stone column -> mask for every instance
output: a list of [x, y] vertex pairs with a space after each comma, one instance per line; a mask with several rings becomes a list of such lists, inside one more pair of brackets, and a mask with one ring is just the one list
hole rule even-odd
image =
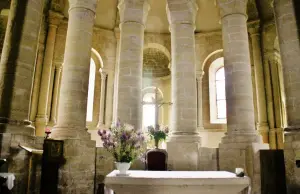
[[254, 67], [256, 91], [257, 109], [258, 118], [257, 125], [257, 129], [263, 138], [263, 142], [265, 143], [269, 143], [269, 136], [268, 138], [269, 128], [267, 115], [266, 94], [265, 89], [264, 74], [262, 60], [261, 46], [260, 31], [260, 26], [259, 22], [254, 22], [250, 24], [249, 29], [249, 33], [250, 33], [253, 52], [253, 59]]
[[264, 68], [265, 88], [267, 105], [267, 112], [269, 128], [269, 144], [271, 149], [275, 149], [277, 148], [276, 137], [276, 131], [275, 122], [274, 115], [275, 117], [274, 110], [274, 105], [272, 88], [271, 77], [271, 73], [270, 60], [272, 60], [274, 53], [271, 51], [265, 51], [264, 54], [263, 58]]
[[38, 109], [36, 118], [35, 122], [36, 130], [36, 135], [39, 136], [44, 136], [45, 134], [45, 129], [47, 125], [49, 120], [49, 116], [47, 113], [48, 97], [49, 97], [51, 81], [51, 76], [52, 70], [54, 66], [52, 63], [53, 59], [55, 43], [56, 38], [56, 34], [58, 26], [64, 17], [60, 14], [52, 11], [49, 11], [48, 20], [49, 18], [49, 25], [46, 45], [44, 61], [42, 71], [42, 76], [40, 89], [39, 94]]
[[171, 89], [172, 103], [170, 129], [172, 131], [167, 144], [167, 148], [169, 156], [169, 163], [172, 169], [179, 170], [198, 170], [198, 156], [200, 144], [200, 136], [197, 130], [197, 103], [196, 80], [196, 75], [195, 40], [195, 36], [194, 32], [195, 28], [195, 18], [198, 8], [197, 4], [194, 0], [186, 1], [180, 1], [168, 0], [167, 11], [170, 27], [171, 35], [172, 55], [171, 78]]
[[96, 0], [91, 0], [87, 1], [81, 0], [69, 0], [70, 4], [69, 13], [69, 18], [66, 43], [62, 76], [59, 100], [57, 125], [53, 129], [51, 136], [56, 139], [65, 139], [69, 138], [82, 139], [90, 139], [89, 133], [86, 130], [86, 122], [87, 100], [88, 93], [89, 71], [89, 65], [91, 53], [92, 36], [96, 6]]
[[114, 30], [116, 39], [117, 41], [116, 58], [115, 68], [114, 77], [114, 86], [113, 103], [113, 115], [112, 122], [116, 122], [117, 120], [117, 106], [118, 102], [117, 98], [118, 94], [118, 77], [119, 73], [118, 72], [119, 66], [120, 48], [120, 30], [119, 28], [115, 28]]
[[103, 127], [105, 123], [104, 124], [105, 120], [105, 107], [106, 87], [107, 73], [103, 71], [101, 70], [103, 69], [100, 69], [101, 77], [101, 86], [100, 101], [99, 118], [98, 124], [97, 127], [100, 128], [98, 127]]
[[55, 64], [55, 79], [54, 83], [53, 98], [51, 109], [51, 113], [50, 122], [49, 124], [53, 126], [56, 124], [57, 120], [57, 114], [59, 95], [59, 91], [61, 84], [61, 76], [62, 68], [61, 64]]
[[142, 77], [143, 57], [144, 35], [145, 24], [148, 12], [150, 8], [147, 0], [134, 1], [126, 0], [121, 0], [118, 6], [120, 14], [120, 53], [118, 73], [117, 110], [117, 118], [120, 118], [124, 122], [131, 124], [136, 128], [140, 129], [142, 125]]
[[196, 76], [197, 82], [197, 96], [198, 94], [197, 102], [198, 106], [196, 107], [198, 108], [197, 113], [198, 111], [197, 117], [198, 115], [197, 122], [197, 126], [198, 130], [202, 130], [204, 129], [203, 124], [203, 114], [202, 97], [202, 89], [203, 91], [202, 83], [202, 79], [204, 75], [204, 72], [202, 71], [199, 72], [198, 71]]
[[255, 130], [254, 113], [251, 71], [251, 65], [249, 47], [247, 27], [247, 17], [246, 10], [247, 0], [234, 0], [229, 2], [229, 0], [218, 0], [222, 21], [224, 56], [226, 84], [227, 117], [227, 123], [228, 129], [226, 138], [222, 140], [233, 142], [258, 142], [258, 137]]
[[223, 138], [219, 148], [219, 158], [220, 170], [233, 171], [238, 166], [245, 169], [245, 173], [251, 178], [252, 189], [252, 193], [260, 193], [260, 167], [259, 149], [268, 149], [267, 145], [261, 144], [261, 137], [256, 133], [254, 116], [253, 93], [251, 71], [251, 66], [248, 35], [247, 28], [247, 0], [218, 0], [222, 24], [223, 43], [224, 53], [225, 83], [227, 107], [227, 135]]
[[12, 0], [8, 23], [4, 43], [0, 64], [0, 132], [19, 133], [33, 135], [34, 133], [34, 128], [30, 126], [29, 115], [30, 100], [33, 82], [33, 77], [37, 52], [38, 40], [43, 13], [44, 1], [38, 0], [28, 0], [26, 1]]
[[287, 126], [285, 136], [285, 155], [287, 179], [288, 186], [294, 185], [296, 190], [290, 192], [292, 193], [298, 191], [300, 186], [300, 173], [299, 168], [296, 167], [295, 160], [300, 160], [300, 113], [300, 90], [299, 92], [300, 84], [300, 67], [299, 63], [300, 59], [300, 43], [299, 34], [300, 28], [297, 22], [295, 5], [292, 0], [274, 0], [273, 4], [278, 35], [281, 57], [284, 81], [286, 101]]
[[105, 69], [105, 70], [107, 73], [106, 93], [106, 97], [105, 120], [105, 126], [107, 127], [111, 126], [113, 119], [112, 121], [113, 115], [113, 106], [114, 84], [114, 74], [115, 72], [111, 69]]

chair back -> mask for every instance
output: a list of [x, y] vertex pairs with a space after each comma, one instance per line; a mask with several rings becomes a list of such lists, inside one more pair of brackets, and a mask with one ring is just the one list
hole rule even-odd
[[152, 149], [154, 150], [149, 150], [146, 154], [146, 170], [155, 171], [167, 171], [167, 167], [168, 155], [166, 151], [165, 150], [157, 149]]

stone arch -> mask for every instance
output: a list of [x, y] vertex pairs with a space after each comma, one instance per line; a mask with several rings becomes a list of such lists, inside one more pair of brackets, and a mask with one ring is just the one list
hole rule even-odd
[[144, 46], [143, 59], [143, 77], [147, 77], [156, 78], [165, 77], [169, 75], [170, 75], [170, 63], [171, 57], [170, 53], [167, 48], [160, 44], [156, 43], [149, 43]]
[[143, 96], [147, 93], [154, 93], [156, 88], [158, 89], [159, 93], [159, 94], [163, 100], [163, 97], [164, 99], [163, 93], [159, 87], [151, 86], [149, 86], [142, 89], [142, 96]]
[[171, 60], [171, 55], [168, 49], [164, 46], [160, 44], [156, 43], [147, 43], [146, 45], [145, 43], [144, 50], [148, 48], [152, 48], [157, 49], [164, 53], [167, 57], [169, 60], [170, 62]]
[[207, 66], [208, 66], [214, 61], [219, 58], [224, 57], [223, 49], [219, 49], [209, 54], [205, 59], [202, 65], [202, 71], [204, 71]]
[[94, 61], [97, 69], [104, 68], [104, 66], [102, 58], [98, 52], [93, 48], [91, 50], [91, 57]]

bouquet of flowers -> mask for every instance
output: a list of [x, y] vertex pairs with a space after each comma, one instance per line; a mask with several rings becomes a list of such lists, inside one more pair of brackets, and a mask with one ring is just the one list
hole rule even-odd
[[108, 130], [99, 130], [98, 133], [100, 135], [103, 142], [103, 147], [107, 149], [113, 156], [116, 162], [127, 163], [129, 163], [138, 157], [143, 153], [143, 144], [145, 139], [142, 133], [134, 128], [134, 127], [126, 123], [122, 124], [121, 124], [119, 120], [115, 125], [111, 126]]
[[156, 125], [155, 129], [153, 126], [148, 126], [148, 132], [151, 138], [155, 140], [155, 146], [158, 147], [158, 144], [160, 140], [165, 140], [169, 132], [169, 130], [167, 126], [162, 126]]

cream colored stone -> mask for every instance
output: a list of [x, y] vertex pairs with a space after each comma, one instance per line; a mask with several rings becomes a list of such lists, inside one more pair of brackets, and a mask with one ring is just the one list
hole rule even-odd
[[67, 38], [64, 59], [64, 64], [63, 68], [60, 93], [57, 125], [53, 129], [51, 136], [56, 139], [64, 139], [68, 138], [83, 139], [90, 139], [90, 135], [86, 130], [86, 115], [87, 105], [88, 83], [88, 79], [87, 75], [89, 74], [89, 65], [91, 54], [91, 50], [92, 36], [96, 4], [96, 0], [90, 1], [83, 1], [71, 0], [70, 3], [69, 18]]
[[[29, 118], [31, 90], [32, 90], [35, 61], [38, 47], [37, 46], [39, 33], [41, 25], [44, 2], [37, 0], [31, 0], [26, 4], [16, 0], [11, 1], [11, 8], [9, 14], [9, 18], [0, 63], [0, 99], [1, 103], [0, 112], [0, 123], [2, 132], [19, 133], [30, 135], [34, 135], [34, 128], [30, 124]], [[18, 6], [22, 8], [25, 11], [22, 13], [18, 12]], [[37, 44], [32, 44], [33, 41]]]
[[45, 134], [45, 129], [49, 121], [49, 115], [47, 109], [48, 109], [49, 97], [52, 90], [50, 90], [51, 83], [52, 69], [56, 67], [52, 64], [54, 52], [54, 48], [56, 39], [57, 28], [61, 21], [62, 21], [63, 17], [61, 14], [54, 12], [50, 11], [49, 14], [49, 28], [47, 38], [45, 53], [43, 66], [42, 71], [41, 85], [39, 93], [39, 102], [37, 114], [35, 121], [36, 133], [37, 136], [44, 136]]
[[[141, 94], [142, 86], [142, 72], [143, 56], [144, 34], [144, 27], [146, 20], [148, 12], [150, 8], [147, 1], [145, 0], [138, 2], [134, 2], [127, 0], [121, 0], [118, 6], [120, 14], [120, 47], [119, 66], [117, 71], [118, 75], [117, 108], [117, 114], [115, 119], [120, 119], [124, 122], [129, 123], [139, 129], [141, 128], [142, 108], [142, 103], [141, 105], [142, 98]], [[131, 74], [127, 74], [127, 69], [130, 69]]]
[[255, 73], [255, 80], [257, 100], [257, 110], [258, 118], [257, 129], [262, 136], [263, 138], [264, 143], [268, 143], [269, 141], [268, 132], [269, 128], [267, 118], [267, 109], [266, 100], [265, 96], [266, 96], [265, 88], [264, 75], [262, 61], [262, 56], [260, 50], [261, 50], [260, 45], [261, 41], [260, 40], [260, 24], [257, 22], [253, 22], [255, 23], [251, 23], [249, 27], [249, 31], [251, 36], [251, 40], [253, 52], [254, 71]]

